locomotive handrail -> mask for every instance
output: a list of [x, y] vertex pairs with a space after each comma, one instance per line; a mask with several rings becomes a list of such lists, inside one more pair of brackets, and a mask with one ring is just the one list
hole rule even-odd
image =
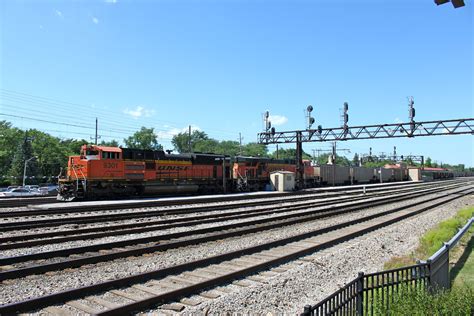
[[87, 180], [82, 170], [82, 166], [80, 166], [73, 164], [71, 167], [74, 174], [76, 178], [76, 190], [79, 186], [79, 177], [76, 171], [77, 168], [78, 172], [79, 170], [82, 177], [83, 185], [83, 186], [85, 193], [87, 190]]

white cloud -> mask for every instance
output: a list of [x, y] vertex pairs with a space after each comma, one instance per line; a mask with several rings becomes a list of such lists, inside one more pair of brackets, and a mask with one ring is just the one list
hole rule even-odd
[[271, 121], [272, 126], [277, 126], [282, 125], [288, 122], [288, 118], [284, 116], [280, 115], [270, 115], [269, 117], [270, 123]]
[[55, 10], [56, 15], [61, 18], [63, 18], [63, 13], [60, 11], [59, 10]]
[[129, 109], [127, 108], [122, 112], [129, 115], [135, 118], [136, 119], [143, 116], [145, 117], [149, 117], [154, 114], [154, 110], [148, 110], [146, 109], [142, 106], [138, 106], [134, 109]]
[[398, 117], [394, 119], [394, 122], [398, 124], [401, 123], [403, 123], [402, 120], [401, 121]]
[[117, 0], [106, 0], [103, 2], [110, 4], [116, 4], [117, 2]]
[[92, 21], [94, 24], [98, 24], [99, 23], [99, 19], [95, 17], [92, 17]]
[[[158, 139], [172, 139], [172, 137], [180, 133], [187, 133], [189, 130], [189, 126], [182, 128], [171, 127], [167, 125], [164, 125], [164, 128], [166, 128], [166, 130], [161, 130], [156, 132]], [[191, 124], [191, 129], [192, 131], [197, 130], [201, 130], [198, 126], [192, 125]]]

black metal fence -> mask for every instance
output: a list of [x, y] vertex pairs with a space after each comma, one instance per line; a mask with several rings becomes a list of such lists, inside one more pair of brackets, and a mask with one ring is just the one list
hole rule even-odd
[[366, 274], [360, 272], [357, 278], [352, 281], [314, 306], [309, 305], [305, 306], [302, 315], [315, 315], [319, 316], [334, 315], [379, 315], [381, 310], [388, 310], [390, 306], [394, 301], [396, 294], [403, 290], [430, 289], [448, 289], [450, 286], [449, 263], [449, 251], [469, 228], [474, 222], [474, 218], [471, 218], [465, 226], [447, 243], [425, 262], [414, 265], [401, 268]]

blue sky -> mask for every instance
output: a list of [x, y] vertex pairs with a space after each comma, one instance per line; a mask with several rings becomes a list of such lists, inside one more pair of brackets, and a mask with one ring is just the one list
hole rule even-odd
[[[336, 127], [340, 125], [339, 113], [344, 101], [349, 103], [349, 125], [359, 125], [408, 121], [407, 96], [414, 96], [417, 121], [473, 117], [473, 1], [466, 1], [466, 7], [454, 9], [451, 4], [436, 6], [432, 0], [378, 1], [297, 1], [127, 1], [123, 0], [55, 1], [21, 1], [7, 0], [0, 3], [0, 120], [6, 119], [21, 128], [37, 128], [61, 137], [88, 138], [94, 134], [94, 118], [99, 117], [99, 133], [104, 140], [126, 138], [141, 126], [154, 127], [165, 147], [169, 149], [172, 135], [187, 128], [189, 124], [206, 132], [213, 138], [235, 140], [242, 134], [244, 142], [255, 141], [262, 128], [262, 113], [269, 109], [276, 130], [304, 129], [304, 110], [308, 104], [314, 105], [317, 126]], [[340, 147], [351, 149], [350, 158], [355, 153], [366, 153], [371, 146], [374, 153], [389, 152], [396, 146], [399, 154], [423, 154], [439, 161], [474, 166], [474, 143], [472, 135], [403, 139], [391, 139], [343, 142]], [[330, 143], [307, 143], [303, 148], [308, 152], [317, 148], [328, 149]]]

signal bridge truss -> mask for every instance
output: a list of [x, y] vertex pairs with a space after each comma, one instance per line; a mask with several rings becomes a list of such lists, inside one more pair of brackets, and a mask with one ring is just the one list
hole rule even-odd
[[325, 128], [311, 129], [296, 131], [289, 131], [279, 132], [274, 130], [260, 133], [258, 135], [258, 142], [262, 144], [294, 143], [309, 142], [343, 141], [352, 140], [371, 139], [426, 136], [447, 135], [474, 134], [474, 118], [469, 118], [465, 119], [458, 119], [431, 121], [387, 124], [360, 126], [349, 126], [334, 128]]

